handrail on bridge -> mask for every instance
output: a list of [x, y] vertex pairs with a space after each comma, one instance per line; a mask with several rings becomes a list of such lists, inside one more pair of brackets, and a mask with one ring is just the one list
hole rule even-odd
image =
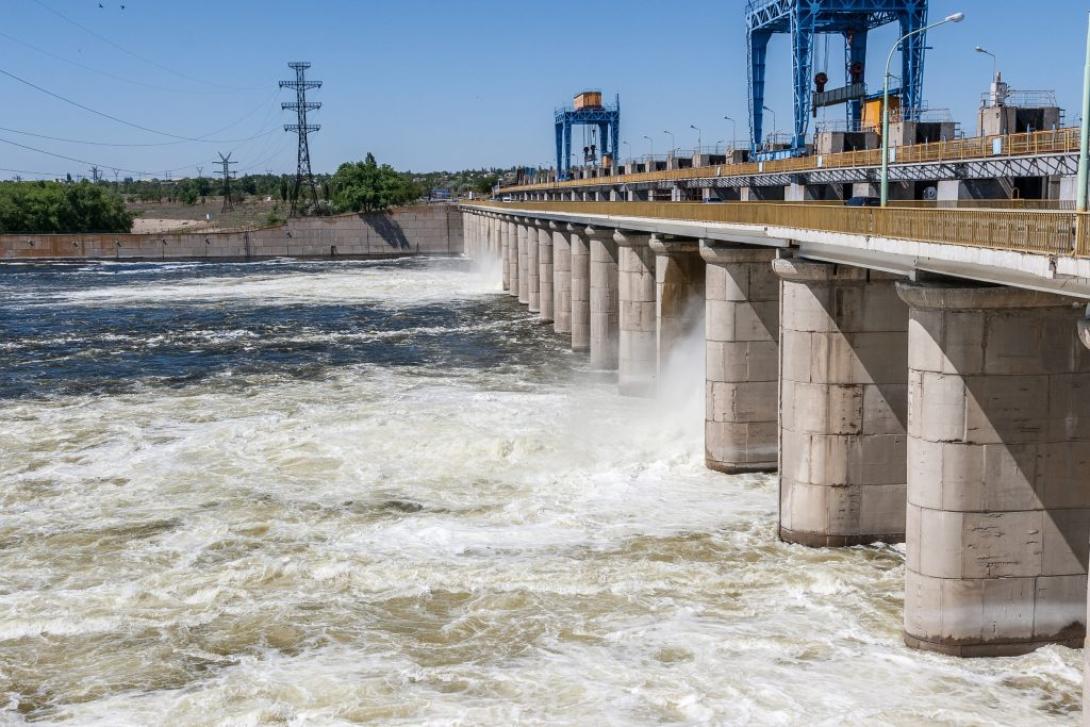
[[615, 218], [647, 218], [812, 230], [915, 241], [1064, 256], [1090, 257], [1090, 215], [1071, 211], [951, 209], [900, 207], [883, 208], [801, 203], [737, 203], [715, 204], [676, 202], [482, 201], [471, 204], [501, 211], [530, 211], [559, 214], [600, 215]]
[[[881, 164], [881, 149], [861, 150], [757, 162], [734, 163], [660, 171], [625, 174], [614, 174], [615, 166], [602, 176], [554, 182], [518, 185], [500, 188], [500, 193], [555, 190], [599, 184], [620, 184], [743, 176], [777, 173], [789, 173], [833, 168], [876, 167]], [[1079, 128], [1063, 128], [1053, 130], [1004, 135], [983, 136], [895, 147], [893, 165], [991, 158], [1004, 158], [1040, 154], [1075, 153], [1079, 148]]]

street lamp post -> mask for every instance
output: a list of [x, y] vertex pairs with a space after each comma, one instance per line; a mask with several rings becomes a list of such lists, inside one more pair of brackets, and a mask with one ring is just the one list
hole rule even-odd
[[[1086, 55], [1084, 70], [1084, 79], [1080, 133], [1080, 150], [1077, 180], [1076, 212], [1086, 212], [1090, 201], [1090, 27], [1088, 33]], [[1081, 224], [1084, 215], [1080, 215], [1076, 223]]]
[[653, 139], [647, 135], [643, 135], [644, 139], [648, 140], [650, 152], [649, 153], [649, 165], [654, 165], [654, 160]]
[[996, 54], [995, 54], [980, 46], [976, 46], [975, 51], [978, 53], [990, 56], [993, 62], [993, 72], [992, 76], [993, 82], [998, 79], [998, 60]]
[[889, 185], [888, 167], [889, 163], [889, 94], [890, 66], [894, 54], [904, 41], [910, 37], [948, 23], [958, 23], [965, 19], [965, 13], [957, 12], [946, 17], [942, 20], [911, 32], [901, 37], [892, 47], [887, 58], [884, 76], [882, 114], [883, 118], [882, 129], [881, 199], [881, 207], [887, 206]]
[[776, 116], [774, 110], [767, 106], [763, 106], [763, 110], [769, 112], [772, 116], [773, 124], [773, 137], [772, 142], [774, 146], [776, 139], [776, 137], [778, 134], [778, 129], [776, 121]]
[[673, 133], [667, 130], [664, 130], [663, 133], [670, 136], [671, 140], [671, 156], [676, 156], [676, 143], [675, 138]]
[[690, 124], [690, 128], [698, 132], [698, 136], [697, 153], [702, 153], [702, 130], [694, 125]]
[[725, 140], [718, 140], [715, 144], [715, 153], [718, 157], [719, 153], [720, 145], [724, 144]]
[[737, 137], [736, 130], [736, 121], [732, 117], [728, 116], [724, 116], [723, 118], [731, 123], [732, 129], [732, 148], [732, 154], [736, 148]]
[[628, 149], [627, 156], [627, 158], [630, 159], [632, 158], [631, 146], [629, 142], [626, 140], [621, 143]]

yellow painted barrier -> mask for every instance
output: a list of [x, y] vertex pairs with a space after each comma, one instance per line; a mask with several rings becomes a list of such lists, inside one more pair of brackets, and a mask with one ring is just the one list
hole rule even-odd
[[800, 203], [736, 203], [539, 201], [505, 202], [482, 201], [474, 204], [502, 211], [506, 209], [557, 213], [662, 219], [812, 230], [891, 238], [896, 239], [1048, 254], [1090, 256], [1090, 218], [1071, 211], [962, 209], [903, 207], [848, 207], [841, 205]]

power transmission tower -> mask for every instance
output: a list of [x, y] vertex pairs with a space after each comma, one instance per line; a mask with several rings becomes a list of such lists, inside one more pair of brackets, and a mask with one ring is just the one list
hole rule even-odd
[[91, 166], [92, 179], [93, 183], [97, 184], [100, 179], [100, 169], [96, 166]]
[[220, 158], [218, 162], [212, 162], [222, 166], [222, 171], [224, 182], [224, 199], [221, 213], [225, 213], [233, 209], [232, 194], [231, 196], [230, 182], [234, 173], [230, 170], [230, 165], [239, 163], [230, 159], [231, 153], [229, 152], [225, 157], [222, 153], [218, 153]]
[[292, 197], [291, 214], [295, 216], [302, 186], [305, 182], [310, 189], [313, 203], [317, 207], [318, 195], [311, 168], [308, 139], [308, 134], [320, 130], [319, 124], [311, 125], [307, 123], [307, 110], [318, 110], [321, 106], [321, 102], [307, 102], [305, 90], [321, 88], [322, 81], [306, 80], [305, 73], [311, 64], [307, 62], [290, 62], [289, 67], [295, 70], [296, 76], [295, 80], [278, 82], [280, 88], [292, 88], [296, 90], [296, 102], [282, 102], [282, 110], [295, 110], [297, 114], [297, 123], [284, 125], [285, 131], [298, 133], [297, 170]]

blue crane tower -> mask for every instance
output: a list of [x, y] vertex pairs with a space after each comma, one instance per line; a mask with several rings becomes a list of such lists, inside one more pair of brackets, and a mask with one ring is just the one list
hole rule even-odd
[[574, 106], [557, 109], [555, 115], [556, 148], [557, 160], [557, 180], [567, 180], [570, 176], [571, 138], [572, 125], [579, 125], [596, 127], [598, 132], [597, 143], [584, 150], [584, 160], [591, 163], [597, 159], [597, 147], [608, 150], [611, 160], [615, 163], [618, 158], [619, 145], [620, 105], [618, 94], [614, 106], [603, 105], [601, 91], [585, 91], [575, 96]]
[[[928, 0], [749, 0], [746, 13], [747, 24], [750, 130], [755, 158], [774, 158], [804, 154], [809, 116], [818, 106], [846, 103], [850, 130], [859, 130], [863, 101], [866, 97], [865, 72], [868, 31], [890, 23], [899, 23], [902, 36], [926, 26], [928, 11]], [[791, 33], [794, 125], [788, 149], [762, 152], [767, 47], [772, 34]], [[918, 33], [902, 43], [901, 88], [894, 95], [899, 96], [903, 118], [910, 120], [918, 116], [922, 106], [922, 89], [926, 33]], [[847, 86], [826, 92], [823, 85], [829, 80], [824, 71], [813, 77], [815, 38], [818, 33], [843, 35], [845, 48]], [[812, 82], [818, 87], [814, 93]]]

